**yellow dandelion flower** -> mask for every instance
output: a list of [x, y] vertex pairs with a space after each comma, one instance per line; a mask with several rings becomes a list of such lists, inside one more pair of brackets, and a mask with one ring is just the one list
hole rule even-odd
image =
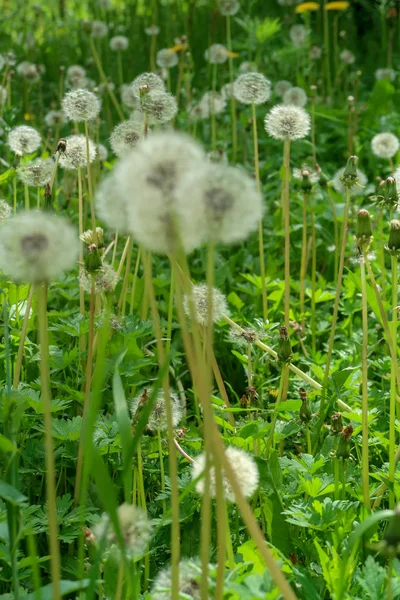
[[296, 13], [304, 13], [319, 10], [320, 6], [317, 2], [304, 2], [296, 7], [295, 12]]
[[336, 11], [337, 10], [347, 10], [347, 7], [348, 9], [350, 3], [346, 1], [331, 1], [333, 2], [329, 2], [326, 6], [326, 10]]

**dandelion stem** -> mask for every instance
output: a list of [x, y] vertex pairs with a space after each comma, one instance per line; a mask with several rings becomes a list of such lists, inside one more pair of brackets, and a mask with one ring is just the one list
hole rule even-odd
[[214, 151], [216, 150], [217, 134], [216, 123], [215, 102], [215, 98], [217, 78], [217, 63], [214, 63], [212, 69], [212, 82], [211, 109], [211, 142], [212, 150]]
[[303, 219], [302, 242], [301, 262], [300, 269], [300, 315], [301, 323], [304, 330], [305, 324], [305, 284], [306, 274], [307, 252], [307, 195], [308, 194], [304, 193], [303, 200]]
[[365, 272], [365, 265], [364, 260], [361, 260], [360, 266], [362, 301], [362, 330], [363, 334], [362, 341], [362, 477], [363, 499], [364, 506], [369, 512], [370, 508], [369, 481], [369, 453], [368, 420], [368, 361], [367, 357], [368, 339], [368, 319], [367, 292]]
[[230, 92], [231, 108], [232, 132], [232, 160], [233, 166], [236, 162], [237, 152], [237, 131], [236, 108], [236, 100], [233, 94], [233, 57], [231, 56], [232, 50], [231, 27], [231, 22], [230, 15], [226, 15], [226, 20], [227, 47], [230, 54], [228, 59], [229, 69]]
[[[396, 374], [392, 357], [391, 366], [390, 401], [389, 434], [389, 480], [391, 484], [389, 491], [389, 508], [393, 509], [395, 503], [394, 490], [393, 492], [395, 477], [395, 432], [396, 410]], [[398, 280], [398, 271], [397, 256], [391, 255], [391, 262], [392, 288], [392, 339], [397, 343], [397, 301], [398, 297], [397, 292]]]
[[[157, 428], [157, 435], [158, 447], [160, 464], [160, 468], [161, 488], [163, 494], [165, 491], [165, 474], [164, 470], [163, 451], [162, 444], [161, 433], [159, 428]], [[164, 515], [166, 512], [166, 502], [164, 498], [162, 502], [163, 511]]]
[[280, 384], [277, 399], [274, 408], [274, 410], [271, 421], [269, 435], [265, 447], [265, 455], [267, 459], [269, 458], [270, 448], [273, 447], [274, 441], [274, 437], [275, 427], [279, 412], [279, 409], [282, 399], [284, 393], [285, 383], [288, 376], [288, 364], [283, 364], [281, 371]]
[[290, 209], [289, 192], [290, 170], [290, 140], [288, 137], [284, 143], [284, 162], [285, 172], [284, 195], [283, 201], [284, 219], [285, 241], [285, 279], [284, 302], [284, 324], [289, 329], [290, 297]]
[[93, 188], [91, 172], [90, 159], [89, 142], [89, 138], [88, 125], [86, 120], [85, 123], [86, 150], [87, 170], [88, 187], [89, 197], [89, 201], [91, 217], [93, 234], [94, 243], [97, 244], [97, 238], [96, 223], [94, 207], [93, 194]]
[[138, 273], [141, 260], [141, 248], [142, 247], [138, 246], [138, 251], [135, 265], [132, 286], [131, 290], [130, 305], [130, 314], [134, 313], [133, 312], [135, 298], [136, 286], [138, 277]]
[[21, 330], [17, 357], [14, 369], [13, 386], [14, 389], [18, 389], [22, 364], [24, 349], [25, 342], [28, 325], [32, 304], [34, 289], [32, 285], [29, 290], [24, 316], [22, 328]]
[[109, 82], [106, 76], [102, 67], [100, 58], [95, 46], [92, 36], [89, 36], [90, 44], [93, 56], [101, 79], [104, 84], [114, 106], [117, 112], [120, 119], [123, 120], [124, 116], [123, 112], [120, 107], [116, 97], [113, 91], [110, 87]]
[[311, 255], [311, 322], [312, 344], [312, 349], [315, 354], [316, 350], [316, 302], [317, 276], [316, 278], [317, 270], [317, 251], [316, 253], [317, 246], [316, 233], [315, 220], [315, 216], [312, 203], [312, 194], [310, 194], [311, 229], [312, 250]]

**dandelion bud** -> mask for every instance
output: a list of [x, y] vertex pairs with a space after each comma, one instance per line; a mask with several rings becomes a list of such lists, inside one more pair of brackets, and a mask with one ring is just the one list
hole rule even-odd
[[143, 126], [142, 124], [132, 120], [124, 121], [116, 126], [112, 132], [110, 138], [110, 144], [113, 151], [118, 157], [122, 157], [126, 155], [136, 146], [138, 142], [143, 136]]
[[22, 156], [30, 154], [36, 151], [41, 144], [41, 136], [33, 127], [22, 125], [14, 128], [9, 132], [7, 142], [8, 145], [17, 156]]
[[359, 210], [357, 215], [356, 238], [357, 247], [358, 247], [361, 253], [367, 253], [373, 240], [371, 219], [368, 211], [364, 209]]
[[283, 141], [287, 139], [294, 140], [300, 139], [306, 136], [309, 132], [311, 123], [309, 114], [301, 107], [286, 105], [275, 105], [265, 117], [265, 128], [267, 132], [272, 138]]
[[[259, 481], [259, 475], [257, 466], [253, 458], [244, 451], [236, 447], [230, 446], [225, 451], [226, 457], [231, 467], [234, 472], [243, 495], [247, 498], [251, 497], [257, 489]], [[206, 464], [206, 454], [204, 453], [196, 457], [192, 466], [192, 479], [195, 480], [204, 472]], [[226, 499], [234, 503], [236, 500], [233, 490], [224, 472], [222, 472], [223, 480], [223, 488]], [[212, 466], [209, 471], [209, 489], [211, 497], [216, 497], [215, 467]], [[197, 482], [195, 490], [202, 495], [205, 489], [204, 477]]]
[[0, 224], [2, 223], [9, 218], [12, 214], [12, 210], [8, 203], [4, 200], [0, 198]]
[[302, 402], [300, 409], [300, 419], [303, 423], [307, 423], [311, 420], [312, 416], [312, 413], [310, 405], [308, 400], [306, 391], [303, 387], [299, 388], [299, 392], [300, 398]]
[[335, 435], [341, 433], [343, 429], [343, 424], [342, 415], [340, 412], [336, 412], [332, 414], [331, 419], [331, 424], [330, 433], [331, 435]]
[[236, 14], [239, 10], [240, 8], [240, 4], [238, 0], [219, 0], [219, 8], [221, 15], [226, 16], [232, 16]]
[[69, 269], [74, 265], [79, 249], [76, 233], [66, 220], [56, 215], [33, 211], [21, 213], [7, 220], [1, 227], [0, 252], [0, 268], [18, 282], [37, 283], [50, 281], [60, 276], [65, 270]]
[[397, 557], [400, 553], [400, 504], [398, 504], [393, 512], [393, 517], [389, 521], [384, 535], [382, 540], [379, 545], [379, 549], [382, 554], [389, 558]]
[[400, 220], [392, 220], [390, 223], [390, 230], [388, 244], [386, 248], [390, 254], [400, 256]]
[[67, 93], [62, 100], [62, 107], [64, 112], [69, 119], [77, 122], [93, 120], [98, 116], [101, 106], [100, 101], [94, 93], [84, 89], [78, 89]]
[[349, 458], [350, 454], [350, 440], [353, 433], [353, 429], [352, 425], [348, 425], [344, 427], [340, 435], [337, 449], [336, 454], [337, 458], [342, 458], [343, 460]]
[[380, 186], [384, 194], [378, 197], [378, 203], [386, 207], [392, 211], [396, 209], [398, 205], [399, 199], [397, 188], [397, 179], [393, 177], [389, 177], [385, 180], [380, 182]]
[[[126, 554], [131, 558], [138, 557], [145, 552], [151, 536], [152, 528], [145, 511], [137, 506], [124, 503], [117, 509], [117, 517], [124, 542]], [[108, 514], [104, 513], [99, 522], [93, 529], [93, 535], [99, 544], [104, 537], [110, 544], [117, 545], [117, 537]]]
[[400, 145], [399, 139], [394, 135], [390, 133], [381, 133], [374, 136], [371, 142], [371, 149], [374, 155], [380, 158], [391, 158], [398, 152]]
[[[168, 429], [166, 406], [166, 400], [164, 392], [161, 388], [157, 393], [157, 397], [153, 405], [148, 421], [148, 425], [151, 429], [165, 431]], [[131, 401], [130, 410], [133, 422], [137, 425], [144, 407], [153, 392], [152, 388], [144, 388], [138, 396]], [[185, 401], [176, 393], [171, 388], [169, 391], [169, 400], [171, 404], [172, 412], [172, 421], [173, 427], [177, 427], [183, 416], [184, 405]]]
[[[65, 151], [60, 154], [59, 165], [66, 169], [74, 170], [80, 167], [87, 167], [87, 154], [86, 139], [85, 135], [72, 135], [64, 140], [66, 147]], [[96, 147], [93, 141], [89, 139], [89, 162], [92, 163], [96, 156]]]
[[292, 350], [288, 331], [287, 327], [283, 325], [279, 329], [279, 340], [277, 353], [279, 362], [284, 363], [290, 363], [292, 356]]
[[213, 44], [206, 50], [204, 56], [207, 61], [212, 64], [220, 64], [225, 63], [228, 58], [229, 54], [227, 48], [221, 44]]
[[271, 92], [271, 83], [265, 76], [259, 73], [244, 73], [237, 78], [233, 86], [233, 92], [236, 99], [240, 102], [246, 104], [254, 104], [258, 105], [264, 103], [270, 98]]
[[85, 269], [87, 273], [92, 274], [99, 270], [102, 265], [101, 256], [98, 248], [96, 244], [92, 244], [87, 247], [87, 251], [85, 257]]
[[50, 181], [54, 165], [54, 161], [50, 158], [46, 159], [39, 158], [21, 166], [17, 170], [18, 176], [25, 185], [40, 187], [45, 186]]
[[347, 164], [340, 178], [342, 183], [345, 188], [349, 189], [356, 185], [359, 180], [359, 178], [356, 166], [359, 157], [354, 156], [350, 156], [347, 162]]
[[[209, 287], [205, 284], [196, 284], [198, 285], [193, 285], [191, 295], [184, 297], [184, 311], [188, 318], [191, 318], [191, 310], [190, 303], [193, 302], [193, 307], [196, 320], [201, 326], [207, 326], [209, 318]], [[216, 288], [212, 288], [211, 298], [212, 306], [212, 319], [213, 323], [217, 323], [222, 319], [224, 315], [228, 314], [228, 308], [225, 296]]]

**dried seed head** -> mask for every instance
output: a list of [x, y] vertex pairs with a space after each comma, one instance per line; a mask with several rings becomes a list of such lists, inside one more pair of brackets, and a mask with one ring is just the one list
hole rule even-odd
[[[186, 559], [179, 562], [179, 596], [188, 600], [200, 600], [201, 596], [201, 585], [200, 585], [202, 574], [200, 559]], [[172, 568], [168, 567], [159, 572], [155, 580], [151, 589], [151, 598], [154, 600], [171, 600], [172, 574]], [[211, 579], [209, 582], [210, 595], [206, 597], [211, 600], [212, 586]], [[209, 564], [209, 571], [211, 566]]]
[[113, 151], [118, 157], [126, 156], [137, 144], [139, 140], [143, 137], [143, 126], [142, 124], [132, 120], [127, 120], [117, 125], [114, 129], [110, 137], [110, 144]]
[[303, 107], [307, 104], [307, 100], [308, 100], [306, 92], [302, 88], [298, 87], [292, 87], [286, 91], [283, 96], [283, 101], [285, 105], [292, 105], [296, 106]]
[[174, 119], [178, 111], [178, 106], [175, 97], [169, 93], [161, 91], [153, 91], [144, 95], [140, 104], [140, 111], [147, 115], [149, 123], [166, 123]]
[[7, 144], [16, 155], [21, 156], [30, 154], [36, 151], [41, 144], [41, 136], [34, 128], [24, 125], [23, 125], [12, 128], [8, 135]]
[[102, 38], [106, 37], [108, 34], [108, 27], [106, 23], [102, 21], [98, 20], [95, 20], [91, 22], [90, 34], [91, 32], [92, 37], [101, 39]]
[[[190, 320], [191, 316], [191, 303], [193, 303], [193, 308], [196, 321], [202, 326], [207, 326], [209, 318], [209, 290], [207, 284], [198, 284], [192, 286], [191, 296], [184, 296], [184, 309], [185, 313]], [[213, 288], [211, 296], [212, 298], [212, 319], [213, 323], [219, 322], [223, 317], [225, 315], [229, 314], [228, 306], [225, 295], [216, 288]]]
[[290, 89], [292, 85], [289, 81], [283, 80], [279, 80], [275, 85], [274, 90], [275, 94], [281, 97], [283, 97], [286, 91]]
[[221, 93], [217, 92], [206, 92], [201, 99], [200, 104], [204, 113], [207, 117], [211, 114], [218, 114], [222, 113], [225, 109], [227, 104], [226, 99]]
[[0, 224], [4, 222], [6, 220], [11, 217], [12, 213], [12, 209], [6, 201], [2, 199], [0, 199]]
[[74, 265], [79, 249], [78, 240], [75, 230], [67, 221], [60, 217], [52, 214], [30, 211], [32, 212], [20, 213], [4, 222], [1, 229], [0, 252], [0, 268], [18, 282], [37, 283], [48, 281], [58, 278], [65, 270], [69, 269]]
[[[144, 510], [134, 505], [124, 503], [117, 509], [117, 516], [125, 547], [126, 554], [131, 558], [139, 557], [145, 552], [151, 537], [152, 527]], [[108, 514], [104, 513], [99, 521], [93, 529], [93, 534], [97, 543], [100, 543], [104, 536], [110, 544], [115, 545], [118, 543], [116, 533], [114, 529], [110, 518]]]
[[265, 117], [265, 128], [268, 134], [275, 139], [283, 141], [287, 139], [294, 140], [300, 139], [308, 135], [310, 128], [310, 115], [301, 107], [286, 105], [275, 105]]
[[256, 105], [264, 103], [270, 98], [271, 92], [271, 83], [265, 76], [259, 73], [246, 73], [241, 75], [235, 80], [233, 90], [235, 98], [240, 102], [247, 104], [256, 104]]
[[60, 126], [66, 123], [68, 121], [67, 120], [66, 116], [62, 110], [50, 110], [45, 116], [44, 118], [45, 122], [48, 127], [55, 127]]
[[204, 56], [207, 61], [212, 64], [221, 64], [226, 62], [228, 58], [229, 54], [227, 48], [221, 44], [212, 44], [205, 52]]
[[54, 165], [54, 161], [50, 158], [46, 159], [40, 158], [33, 160], [28, 163], [21, 166], [17, 169], [18, 176], [25, 185], [40, 187], [45, 186], [50, 181]]
[[[164, 392], [161, 388], [157, 393], [157, 396], [152, 408], [148, 421], [148, 426], [152, 429], [163, 431], [168, 429], [166, 406], [166, 400]], [[144, 406], [151, 396], [153, 392], [152, 388], [144, 388], [138, 396], [131, 401], [130, 410], [134, 425], [138, 422]], [[169, 399], [171, 403], [172, 413], [172, 421], [173, 427], [177, 427], [183, 416], [184, 405], [182, 397], [170, 389], [169, 392]]]
[[40, 69], [38, 65], [25, 61], [19, 64], [16, 68], [17, 74], [30, 83], [34, 83], [40, 80]]
[[[65, 139], [66, 147], [64, 151], [60, 154], [59, 165], [65, 169], [74, 170], [80, 167], [87, 167], [87, 154], [86, 139], [85, 135], [72, 135]], [[89, 139], [89, 160], [91, 164], [96, 159], [96, 147], [93, 141]]]
[[77, 122], [93, 120], [97, 117], [100, 112], [101, 105], [100, 101], [96, 95], [89, 91], [84, 89], [78, 89], [69, 92], [65, 95], [62, 101], [62, 107], [65, 114], [69, 119]]
[[177, 52], [170, 48], [165, 48], [158, 51], [156, 58], [156, 62], [159, 67], [168, 69], [173, 67], [177, 65], [179, 61]]
[[[234, 472], [243, 495], [247, 498], [251, 497], [258, 487], [259, 479], [259, 474], [257, 466], [254, 460], [249, 454], [238, 448], [231, 446], [225, 450], [226, 457], [231, 467]], [[196, 457], [192, 465], [192, 479], [195, 480], [204, 472], [206, 465], [206, 454], [204, 453]], [[223, 471], [222, 475], [223, 479], [223, 488], [226, 499], [234, 503], [236, 502], [235, 494], [226, 476]], [[211, 497], [216, 497], [215, 467], [213, 465], [209, 471], [210, 484], [209, 489]], [[202, 495], [205, 490], [205, 482], [203, 477], [196, 483], [196, 491]]]
[[71, 65], [66, 71], [66, 86], [69, 88], [77, 89], [86, 87], [87, 80], [86, 75], [86, 70], [79, 65]]
[[336, 412], [332, 414], [331, 419], [331, 426], [330, 433], [333, 435], [337, 434], [342, 432], [343, 426], [342, 414], [340, 412]]
[[307, 41], [307, 39], [309, 32], [304, 25], [296, 24], [291, 27], [289, 32], [290, 38], [295, 47], [299, 48], [305, 45]]
[[158, 91], [161, 92], [165, 92], [165, 85], [161, 77], [153, 73], [143, 73], [134, 79], [131, 85], [131, 91], [134, 97], [138, 100], [143, 96], [143, 91], [152, 92]]
[[232, 16], [236, 14], [240, 9], [240, 4], [238, 0], [219, 0], [219, 9], [222, 15], [225, 16]]
[[114, 51], [124, 51], [128, 49], [129, 45], [129, 41], [127, 37], [120, 35], [116, 36], [115, 36], [110, 39], [110, 49]]
[[386, 132], [375, 135], [371, 141], [371, 149], [374, 155], [380, 158], [391, 158], [398, 152], [400, 145], [399, 139], [394, 135], [390, 133]]

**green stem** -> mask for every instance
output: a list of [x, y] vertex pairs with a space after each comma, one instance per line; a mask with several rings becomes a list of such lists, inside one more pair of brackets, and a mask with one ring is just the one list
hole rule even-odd
[[130, 314], [134, 313], [133, 312], [135, 296], [136, 287], [138, 275], [138, 272], [141, 260], [141, 248], [142, 247], [138, 246], [138, 251], [135, 266], [132, 285], [131, 291], [130, 304]]
[[93, 196], [93, 191], [91, 171], [91, 166], [89, 144], [89, 138], [88, 125], [86, 120], [84, 123], [85, 127], [86, 147], [87, 172], [88, 185], [89, 201], [91, 217], [92, 226], [94, 243], [96, 244], [97, 242], [96, 221], [95, 216]]
[[324, 45], [325, 63], [327, 86], [328, 93], [331, 103], [332, 99], [332, 81], [331, 77], [330, 54], [329, 32], [328, 13], [326, 7], [326, 0], [324, 0], [322, 8], [323, 12], [324, 38]]
[[370, 512], [369, 476], [369, 443], [368, 420], [368, 363], [367, 359], [368, 339], [368, 319], [367, 292], [364, 260], [361, 260], [360, 266], [362, 301], [362, 330], [363, 334], [362, 341], [362, 482], [364, 507]]
[[310, 195], [311, 228], [312, 246], [312, 263], [311, 286], [311, 321], [312, 343], [312, 349], [315, 354], [316, 350], [316, 299], [317, 283], [316, 279], [317, 267], [317, 246], [316, 235], [315, 218], [313, 206], [312, 201], [312, 195]]
[[283, 202], [284, 218], [285, 242], [285, 276], [284, 305], [284, 324], [289, 329], [290, 297], [290, 204], [289, 193], [290, 171], [290, 140], [288, 137], [284, 143], [284, 157], [285, 177]]
[[211, 108], [211, 142], [212, 150], [215, 151], [216, 149], [217, 137], [216, 120], [215, 107], [215, 103], [214, 96], [216, 92], [217, 74], [217, 63], [214, 63], [212, 69], [212, 88], [211, 105], [210, 110]]
[[175, 287], [174, 272], [171, 268], [170, 279], [170, 286], [168, 306], [168, 318], [167, 322], [166, 343], [166, 354], [169, 355], [172, 339], [172, 326], [173, 316]]
[[[391, 484], [389, 491], [389, 508], [393, 509], [395, 504], [394, 488], [395, 474], [395, 440], [396, 402], [396, 373], [392, 361], [391, 368], [390, 403], [389, 434], [389, 480]], [[396, 343], [397, 337], [397, 306], [398, 296], [397, 291], [398, 281], [397, 283], [398, 274], [397, 256], [391, 255], [391, 262], [392, 288], [392, 338]]]
[[285, 381], [287, 377], [288, 373], [288, 364], [283, 364], [281, 371], [280, 384], [277, 398], [274, 409], [273, 415], [271, 421], [269, 435], [265, 447], [265, 453], [267, 460], [269, 457], [270, 449], [274, 442], [274, 434], [276, 423], [278, 416], [281, 402], [284, 391]]
[[24, 190], [25, 206], [25, 210], [30, 210], [30, 206], [29, 189], [28, 187], [25, 183], [24, 186]]
[[[237, 130], [236, 107], [236, 100], [232, 92], [233, 88], [233, 57], [230, 55], [228, 60], [229, 64], [229, 76], [231, 96], [231, 109], [232, 131], [232, 163], [234, 166], [236, 162], [237, 152]], [[227, 15], [226, 20], [227, 44], [228, 51], [231, 53], [232, 51], [231, 28], [231, 22], [230, 15]]]
[[[157, 431], [158, 449], [159, 453], [160, 467], [161, 489], [164, 494], [165, 491], [165, 477], [164, 466], [163, 455], [162, 442], [160, 429], [158, 427]], [[165, 498], [162, 502], [163, 510], [164, 515], [166, 512], [166, 503]]]
[[303, 202], [303, 219], [302, 242], [300, 274], [300, 317], [301, 323], [304, 330], [305, 322], [305, 285], [306, 273], [307, 251], [307, 195], [308, 194], [304, 193]]

